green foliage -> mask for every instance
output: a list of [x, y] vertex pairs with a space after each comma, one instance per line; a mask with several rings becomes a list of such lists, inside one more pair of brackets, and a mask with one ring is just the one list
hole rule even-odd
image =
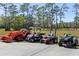
[[[56, 30], [60, 27], [61, 28], [69, 27], [73, 27], [74, 24], [74, 27], [78, 27], [79, 23], [78, 25], [79, 22], [78, 19], [79, 21], [79, 4], [74, 4], [74, 7], [75, 11], [74, 9], [75, 14], [75, 18], [74, 16], [75, 21], [73, 22], [65, 23], [63, 17], [64, 19], [65, 14], [68, 10], [68, 8], [66, 4], [61, 4], [61, 6], [57, 5], [59, 4], [51, 3], [47, 3], [44, 5], [40, 6], [36, 4], [32, 5], [31, 5], [28, 3], [24, 3], [19, 6], [19, 8], [17, 8], [17, 5], [12, 3], [1, 3], [0, 5], [1, 7], [4, 11], [3, 21], [1, 21], [3, 24], [6, 30], [6, 27], [8, 29], [12, 28], [16, 30], [22, 28], [26, 28], [33, 27], [38, 28], [39, 26], [39, 30], [41, 28], [47, 28], [45, 27], [50, 28], [50, 30], [51, 32], [54, 28], [56, 32]], [[57, 21], [61, 20], [60, 21], [60, 22]]]
[[17, 30], [22, 28], [24, 23], [24, 17], [20, 16], [16, 16], [15, 19], [15, 23], [11, 23], [11, 28], [14, 28], [12, 29]]

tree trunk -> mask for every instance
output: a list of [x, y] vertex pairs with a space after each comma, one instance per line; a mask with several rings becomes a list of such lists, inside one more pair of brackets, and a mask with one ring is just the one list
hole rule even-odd
[[55, 30], [55, 37], [57, 34], [57, 24], [58, 26], [57, 21], [57, 12], [56, 15], [56, 19]]
[[25, 19], [25, 13], [23, 12], [24, 21], [23, 22], [23, 29], [25, 26], [25, 21], [26, 17]]
[[[5, 8], [5, 31], [10, 31], [10, 27], [9, 27], [10, 25], [9, 25], [9, 21], [7, 22], [7, 4]], [[8, 24], [7, 24], [8, 23]]]

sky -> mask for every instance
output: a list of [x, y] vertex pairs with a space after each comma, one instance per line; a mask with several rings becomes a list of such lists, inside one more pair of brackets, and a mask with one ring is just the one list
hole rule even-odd
[[[74, 3], [67, 3], [68, 8], [69, 6], [68, 12], [65, 13], [65, 16], [62, 20], [65, 22], [70, 22], [74, 21], [74, 17], [75, 15], [73, 11], [75, 9], [73, 7]], [[44, 5], [46, 3], [30, 3], [30, 5], [32, 5], [36, 4], [40, 6]], [[4, 10], [0, 7], [0, 17], [3, 13], [4, 15]], [[19, 8], [22, 3], [15, 3], [16, 6], [17, 4], [17, 9], [19, 9]], [[63, 4], [61, 3], [60, 3], [56, 5], [60, 6], [59, 7]]]

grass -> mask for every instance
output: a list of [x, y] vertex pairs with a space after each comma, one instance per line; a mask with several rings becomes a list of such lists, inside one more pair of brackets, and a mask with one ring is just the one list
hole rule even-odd
[[[61, 30], [57, 30], [57, 36], [62, 36], [65, 32], [67, 34], [71, 34], [75, 36], [79, 37], [79, 31], [77, 30], [67, 30], [59, 29]], [[0, 35], [5, 35], [9, 33], [11, 31], [5, 31], [4, 29], [0, 29]], [[41, 32], [46, 34], [46, 37], [48, 35], [50, 31], [48, 30], [42, 30]], [[30, 32], [35, 32], [33, 30]], [[38, 29], [37, 32], [40, 32]], [[54, 31], [53, 30], [53, 32], [54, 32]]]
[[5, 35], [9, 33], [11, 31], [5, 31], [5, 29], [0, 29], [0, 35]]
[[[57, 34], [56, 32], [57, 36], [62, 36], [64, 33], [73, 35], [74, 36], [79, 37], [79, 30], [71, 29], [70, 30], [64, 29], [59, 29], [58, 31], [57, 29]], [[42, 30], [41, 32], [46, 34], [46, 36], [51, 32], [48, 30]], [[37, 32], [40, 32], [38, 29]], [[33, 29], [32, 32], [34, 32]], [[51, 31], [54, 32], [54, 31], [55, 30]]]

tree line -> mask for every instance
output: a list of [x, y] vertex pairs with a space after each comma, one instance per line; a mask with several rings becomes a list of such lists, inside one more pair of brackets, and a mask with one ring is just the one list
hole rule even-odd
[[53, 3], [45, 3], [45, 4], [41, 6], [37, 4], [31, 5], [30, 3], [26, 3], [20, 4], [20, 6], [19, 8], [16, 4], [10, 3], [0, 3], [0, 6], [3, 11], [4, 11], [4, 16], [2, 13], [1, 17], [2, 21], [0, 21], [1, 23], [0, 27], [6, 28], [4, 29], [6, 30], [10, 30], [11, 28], [15, 30], [18, 30], [22, 28], [27, 28], [28, 30], [31, 26], [32, 28], [33, 26], [34, 32], [37, 27], [41, 32], [41, 27], [42, 29], [49, 28], [50, 29], [50, 33], [54, 28], [56, 32], [57, 29], [64, 28], [75, 28], [75, 29], [79, 28], [78, 24], [79, 26], [79, 4], [77, 4], [77, 3], [72, 6], [73, 8], [73, 10], [71, 11], [73, 11], [75, 15], [74, 20], [73, 22], [63, 22], [65, 21], [61, 19], [65, 18], [65, 15], [68, 11], [70, 7], [65, 3], [61, 4], [61, 6], [57, 5], [59, 4]]

